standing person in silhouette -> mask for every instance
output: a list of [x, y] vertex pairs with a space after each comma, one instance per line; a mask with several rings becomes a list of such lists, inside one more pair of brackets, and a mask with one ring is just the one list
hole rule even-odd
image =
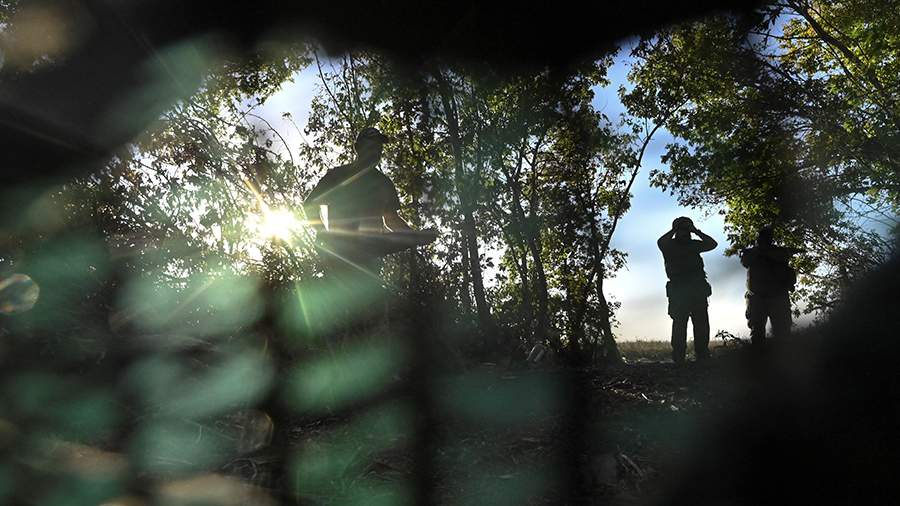
[[[718, 246], [716, 241], [696, 228], [688, 217], [679, 217], [673, 221], [672, 228], [658, 239], [657, 244], [664, 257], [666, 273], [669, 280], [666, 286], [668, 301], [668, 313], [672, 320], [672, 332], [671, 336], [672, 356], [675, 363], [679, 364], [685, 362], [687, 327], [689, 317], [693, 325], [695, 356], [698, 361], [703, 361], [709, 358], [708, 346], [710, 329], [708, 313], [708, 298], [711, 294], [711, 287], [707, 281], [703, 261], [700, 254], [714, 249]], [[696, 234], [701, 240], [692, 239], [691, 234]]]
[[788, 263], [792, 255], [805, 251], [798, 248], [774, 246], [774, 232], [771, 226], [760, 227], [754, 247], [746, 248], [740, 252], [741, 263], [747, 270], [746, 316], [751, 333], [751, 344], [760, 350], [765, 344], [767, 320], [771, 320], [773, 337], [780, 339], [789, 336], [792, 324], [791, 307], [789, 294], [794, 290], [796, 282], [796, 272]]
[[369, 248], [365, 238], [386, 232], [412, 232], [411, 227], [396, 213], [400, 208], [400, 201], [396, 188], [389, 178], [377, 168], [383, 153], [383, 147], [390, 139], [375, 128], [367, 127], [358, 134], [355, 144], [356, 158], [352, 163], [330, 169], [316, 185], [304, 202], [307, 217], [319, 217], [310, 220], [327, 252], [338, 258], [366, 263], [379, 258], [379, 251]]
[[351, 163], [330, 169], [316, 185], [304, 202], [305, 215], [317, 232], [317, 246], [323, 261], [328, 280], [327, 289], [318, 302], [324, 314], [339, 307], [351, 310], [352, 319], [365, 320], [366, 313], [382, 304], [386, 295], [382, 290], [380, 273], [381, 259], [385, 255], [431, 242], [436, 238], [436, 233], [430, 230], [414, 231], [398, 214], [400, 201], [396, 187], [378, 168], [388, 137], [375, 128], [368, 127], [360, 131], [355, 142], [356, 157]]

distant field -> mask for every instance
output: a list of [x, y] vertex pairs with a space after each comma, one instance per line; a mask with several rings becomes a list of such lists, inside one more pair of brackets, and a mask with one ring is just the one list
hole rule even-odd
[[[671, 360], [671, 346], [669, 341], [653, 340], [654, 341], [642, 340], [640, 341], [626, 341], [618, 342], [618, 347], [620, 352], [625, 359], [630, 362], [639, 360], [650, 361], [658, 361]], [[715, 354], [722, 351], [718, 348], [736, 348], [741, 345], [731, 340], [726, 344], [720, 339], [711, 339], [710, 344], [711, 353]], [[693, 359], [693, 341], [688, 341], [688, 355], [689, 359]]]

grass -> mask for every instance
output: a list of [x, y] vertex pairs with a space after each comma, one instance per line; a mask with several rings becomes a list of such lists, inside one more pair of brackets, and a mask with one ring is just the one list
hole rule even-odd
[[[628, 362], [641, 361], [664, 361], [671, 360], [671, 345], [669, 341], [655, 340], [639, 340], [637, 341], [622, 341], [617, 343], [619, 351]], [[730, 340], [726, 343], [721, 339], [711, 339], [709, 345], [711, 353], [714, 355], [721, 352], [720, 348], [731, 348], [739, 345]], [[694, 349], [693, 340], [688, 340], [687, 357], [692, 358]]]

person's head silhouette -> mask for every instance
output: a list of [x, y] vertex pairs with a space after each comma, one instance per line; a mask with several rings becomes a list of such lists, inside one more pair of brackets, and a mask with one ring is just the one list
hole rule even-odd
[[675, 232], [675, 239], [690, 238], [691, 233], [694, 229], [694, 225], [691, 219], [687, 217], [682, 216], [675, 219], [672, 224], [672, 227]]
[[769, 246], [773, 244], [774, 240], [774, 232], [773, 227], [769, 225], [764, 226], [760, 227], [757, 238], [756, 243], [761, 246]]
[[374, 163], [381, 159], [383, 151], [383, 147], [390, 139], [374, 127], [367, 127], [360, 131], [356, 139], [354, 146], [358, 159], [364, 163]]

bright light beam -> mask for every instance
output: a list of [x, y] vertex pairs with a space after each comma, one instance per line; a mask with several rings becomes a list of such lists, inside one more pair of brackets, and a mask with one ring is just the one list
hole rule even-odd
[[303, 221], [297, 218], [293, 213], [286, 209], [270, 209], [264, 208], [258, 228], [258, 232], [261, 237], [268, 239], [277, 239], [282, 241], [289, 242], [295, 234], [301, 230], [303, 226]]
[[269, 240], [279, 240], [289, 244], [294, 235], [302, 231], [308, 224], [307, 220], [300, 219], [290, 210], [283, 208], [271, 209], [253, 183], [246, 178], [242, 180], [255, 198], [262, 214], [251, 217], [248, 224], [252, 229], [256, 229], [261, 238]]

